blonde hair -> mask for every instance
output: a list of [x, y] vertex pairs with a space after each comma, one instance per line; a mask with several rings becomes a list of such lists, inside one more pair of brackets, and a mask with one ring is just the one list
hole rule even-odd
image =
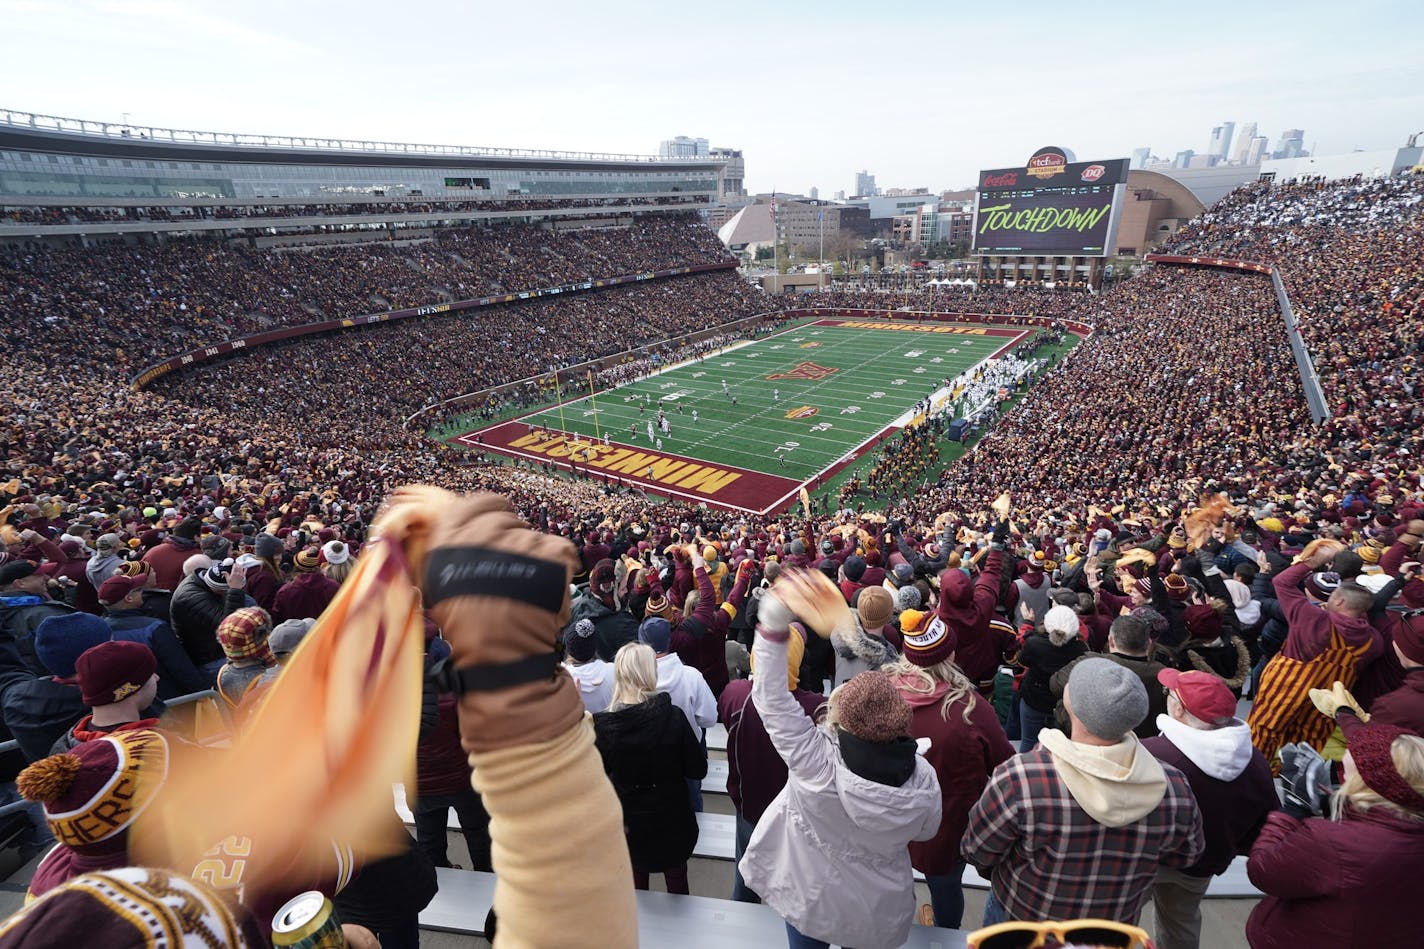
[[947, 658], [932, 666], [919, 667], [902, 656], [881, 668], [883, 672], [893, 677], [910, 677], [912, 682], [897, 681], [896, 685], [901, 691], [922, 695], [932, 694], [940, 683], [950, 685], [941, 704], [941, 717], [948, 722], [951, 705], [963, 700], [964, 706], [961, 713], [962, 721], [966, 724], [970, 724], [970, 712], [978, 696], [974, 685], [952, 659]]
[[[1369, 787], [1357, 769], [1352, 769], [1350, 774], [1332, 796], [1333, 820], [1341, 821], [1347, 808], [1360, 813], [1378, 807], [1407, 820], [1424, 824], [1424, 812], [1409, 809], [1385, 798]], [[1396, 771], [1416, 791], [1424, 795], [1424, 738], [1404, 733], [1395, 738], [1390, 746], [1391, 757]]]
[[611, 704], [637, 704], [645, 701], [657, 692], [657, 672], [656, 657], [652, 648], [644, 643], [630, 642], [619, 648], [614, 661], [614, 685]]
[[325, 563], [320, 567], [322, 574], [342, 585], [355, 567], [355, 558], [351, 557], [341, 564]]

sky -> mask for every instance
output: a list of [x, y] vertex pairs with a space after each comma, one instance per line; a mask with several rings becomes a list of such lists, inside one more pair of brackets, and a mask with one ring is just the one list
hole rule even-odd
[[912, 0], [673, 4], [622, 0], [559, 2], [252, 0], [227, 5], [200, 0], [0, 0], [0, 108], [173, 128], [499, 147], [655, 154], [660, 141], [681, 134], [744, 150], [749, 191], [852, 193], [855, 171], [869, 169], [881, 188], [926, 186], [933, 191], [972, 186], [978, 169], [1020, 165], [1042, 144], [1070, 148], [1080, 160], [1123, 157], [1142, 145], [1167, 158], [1186, 147], [1205, 152], [1213, 125], [1254, 121], [1271, 142], [1286, 128], [1302, 128], [1316, 155], [1396, 147], [1424, 126], [1424, 9], [1414, 0], [1272, 3], [1229, 2], [1073, 4], [1027, 0], [1005, 5]]

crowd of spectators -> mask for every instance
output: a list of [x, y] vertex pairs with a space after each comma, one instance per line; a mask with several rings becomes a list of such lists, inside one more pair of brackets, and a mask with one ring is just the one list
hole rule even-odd
[[205, 238], [151, 245], [55, 250], [0, 250], [0, 303], [11, 316], [9, 333], [27, 328], [20, 348], [14, 336], [1, 342], [6, 355], [18, 348], [31, 358], [41, 350], [109, 365], [116, 371], [131, 373], [164, 357], [208, 344], [277, 328], [503, 293], [514, 293], [661, 269], [726, 261], [726, 253], [711, 233], [684, 220], [653, 219], [612, 230], [552, 231], [529, 225], [506, 225], [440, 232], [438, 240], [409, 246], [326, 247], [283, 251], [233, 247]]
[[[920, 919], [959, 926], [966, 861], [992, 880], [985, 920], [1088, 916], [1132, 924], [1153, 898], [1163, 946], [1197, 945], [1201, 894], [1241, 854], [1264, 897], [1246, 929], [1252, 946], [1406, 941], [1409, 919], [1378, 905], [1390, 882], [1424, 870], [1424, 741], [1416, 694], [1424, 635], [1389, 606], [1424, 606], [1418, 560], [1424, 521], [1418, 312], [1424, 289], [1424, 178], [1245, 188], [1177, 239], [1176, 250], [1268, 260], [1280, 269], [1333, 412], [1327, 425], [1312, 426], [1269, 278], [1208, 268], [1155, 266], [1097, 296], [992, 289], [953, 299], [972, 313], [994, 306], [1091, 324], [1094, 332], [1054, 364], [961, 462], [940, 471], [926, 431], [899, 436], [910, 480], [938, 479], [874, 517], [845, 511], [756, 519], [652, 500], [617, 483], [567, 481], [532, 467], [496, 467], [428, 441], [400, 420], [438, 396], [503, 383], [767, 310], [766, 300], [729, 272], [693, 275], [299, 340], [169, 376], [150, 391], [130, 390], [92, 320], [65, 330], [43, 321], [104, 298], [124, 339], [141, 331], [131, 290], [107, 297], [113, 270], [76, 257], [3, 272], [14, 313], [4, 341], [3, 479], [7, 644], [34, 634], [27, 618], [106, 609], [88, 563], [136, 576], [192, 549], [214, 562], [181, 582], [242, 622], [216, 634], [230, 664], [260, 657], [261, 624], [225, 556], [267, 551], [276, 591], [316, 568], [336, 584], [394, 486], [413, 481], [502, 493], [536, 532], [569, 538], [574, 617], [589, 620], [600, 658], [621, 661], [620, 644], [639, 640], [656, 655], [655, 675], [720, 694], [739, 667], [734, 640], [756, 653], [759, 676], [726, 724], [756, 746], [730, 781], [770, 802], [740, 845], [743, 898], [755, 888], [786, 921], [792, 946], [837, 940], [888, 947], [910, 925], [911, 862], [929, 878], [932, 902]], [[658, 221], [623, 235], [531, 235], [529, 244], [445, 234], [434, 245], [449, 268], [477, 258], [480, 273], [554, 273], [572, 281], [718, 250], [708, 232]], [[876, 907], [867, 915], [815, 901], [816, 879], [788, 879], [791, 863], [849, 881], [867, 861], [885, 869], [862, 882]], [[20, 646], [0, 653], [1, 691], [49, 674]], [[140, 664], [116, 724], [143, 731], [151, 665]], [[822, 690], [826, 681], [847, 683], [830, 703], [828, 732], [795, 692]], [[131, 265], [122, 282], [166, 283], [171, 260]], [[916, 761], [911, 737], [974, 750]], [[1002, 668], [1020, 655], [1035, 671], [1029, 697]], [[828, 768], [863, 795], [822, 795]], [[1339, 791], [1329, 800], [1320, 787], [1348, 746]], [[857, 291], [794, 300], [845, 306]], [[897, 495], [907, 482], [887, 467], [876, 475]], [[1122, 771], [1130, 788], [1103, 780], [1103, 759]], [[1254, 696], [1249, 722], [1234, 718], [1239, 695]], [[819, 839], [851, 847], [813, 859]], [[1269, 780], [1274, 767], [1285, 789], [1283, 814]], [[653, 701], [646, 687], [619, 707]], [[1051, 840], [1053, 859], [1028, 860]], [[814, 571], [775, 580], [786, 566]], [[1345, 860], [1352, 876], [1328, 877]]]
[[419, 214], [437, 216], [446, 214], [559, 210], [567, 208], [624, 208], [657, 207], [704, 202], [701, 196], [617, 197], [596, 198], [573, 195], [562, 197], [528, 198], [497, 197], [491, 194], [487, 197], [473, 196], [468, 199], [441, 201], [418, 199], [399, 201], [351, 201], [338, 203], [209, 205], [165, 205], [155, 200], [151, 206], [104, 208], [76, 206], [0, 207], [0, 223], [54, 225], [111, 222], [180, 222], [207, 220], [261, 220], [300, 217]]

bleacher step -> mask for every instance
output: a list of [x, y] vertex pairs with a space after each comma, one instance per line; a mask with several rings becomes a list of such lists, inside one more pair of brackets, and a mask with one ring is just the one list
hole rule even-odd
[[[785, 944], [785, 922], [767, 906], [708, 897], [676, 895], [653, 891], [636, 891], [635, 896], [638, 913], [639, 944], [642, 949], [720, 949], [731, 946], [776, 946]], [[437, 870], [439, 892], [418, 918], [423, 929], [482, 936], [485, 918], [492, 903], [495, 883], [494, 874], [441, 868]], [[913, 949], [965, 949], [967, 933], [963, 931], [928, 928], [914, 925], [904, 946]]]
[[[697, 814], [699, 835], [693, 854], [694, 858], [730, 861], [735, 857], [735, 815], [702, 812]], [[1237, 857], [1224, 874], [1212, 878], [1206, 894], [1207, 899], [1258, 899], [1263, 895], [1250, 883], [1246, 869], [1247, 857]], [[990, 883], [972, 867], [966, 866], [962, 875], [963, 886], [974, 889], [987, 889]], [[406, 806], [400, 787], [396, 786], [393, 794], [396, 810], [403, 822], [408, 825], [414, 824], [412, 814]], [[458, 819], [451, 810], [447, 823], [448, 830], [459, 831]], [[915, 871], [916, 882], [924, 882], [923, 874]]]

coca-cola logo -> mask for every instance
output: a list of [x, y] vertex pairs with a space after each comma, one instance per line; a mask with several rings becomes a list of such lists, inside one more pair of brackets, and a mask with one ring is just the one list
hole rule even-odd
[[1094, 164], [1083, 170], [1081, 174], [1082, 181], [1096, 181], [1104, 176], [1106, 172], [1105, 166], [1098, 164]]
[[999, 175], [986, 175], [983, 180], [982, 187], [1012, 187], [1017, 185], [1017, 172], [1010, 171]]

